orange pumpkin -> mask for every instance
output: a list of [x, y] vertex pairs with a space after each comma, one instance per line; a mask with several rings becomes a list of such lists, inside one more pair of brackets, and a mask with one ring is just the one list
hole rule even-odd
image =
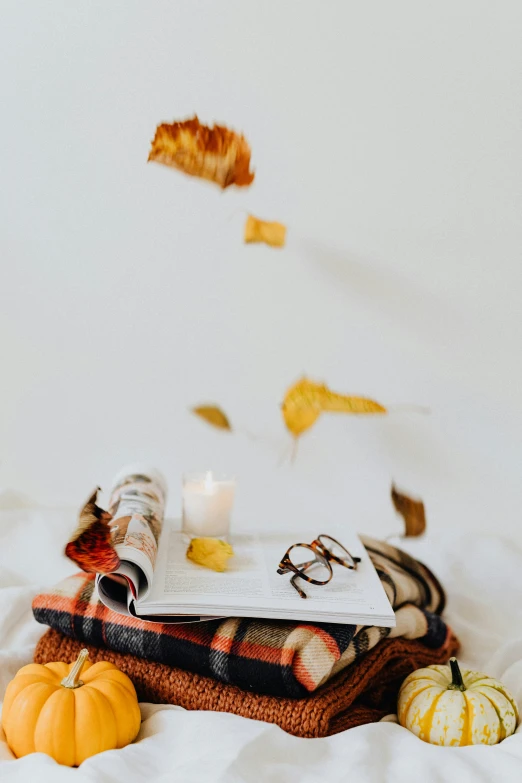
[[106, 750], [123, 747], [135, 739], [139, 731], [141, 719], [135, 688], [129, 678], [114, 665], [105, 661], [92, 664], [87, 661], [88, 651], [83, 649], [75, 663], [52, 662], [44, 665], [32, 664], [22, 667], [7, 687], [2, 713], [2, 724], [8, 744], [15, 756], [20, 757], [35, 752], [43, 752], [53, 757], [58, 763], [70, 766], [77, 766], [90, 756]]

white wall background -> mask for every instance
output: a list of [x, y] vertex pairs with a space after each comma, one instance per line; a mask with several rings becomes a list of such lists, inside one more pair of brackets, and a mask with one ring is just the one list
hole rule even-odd
[[[236, 472], [241, 483], [235, 519], [243, 525], [311, 524], [326, 530], [333, 519], [382, 534], [397, 528], [388, 495], [391, 479], [425, 499], [431, 528], [449, 536], [454, 528], [518, 531], [521, 511], [522, 425], [522, 219], [522, 3], [442, 0], [436, 3], [328, 1], [198, 2], [35, 2], [3, 0], [0, 33], [0, 257], [0, 485], [28, 494], [43, 503], [79, 505], [96, 481], [106, 486], [113, 472], [130, 459], [147, 459], [165, 471], [172, 487], [170, 511], [177, 512], [181, 471], [208, 467]], [[156, 123], [190, 116], [196, 110], [203, 121], [221, 121], [245, 132], [252, 146], [257, 179], [251, 189], [226, 192], [145, 161]], [[323, 418], [301, 442], [296, 464], [277, 465], [289, 442], [278, 408], [286, 387], [304, 372], [342, 392], [364, 393], [386, 404], [409, 402], [431, 406], [431, 417], [400, 413], [379, 419]], [[288, 223], [288, 245], [284, 251], [241, 244], [245, 211]], [[259, 437], [220, 434], [188, 414], [188, 406], [207, 401], [220, 403], [236, 425]]]

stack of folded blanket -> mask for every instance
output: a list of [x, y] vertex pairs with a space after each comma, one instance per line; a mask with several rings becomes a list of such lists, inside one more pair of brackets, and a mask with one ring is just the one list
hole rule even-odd
[[292, 734], [307, 737], [326, 736], [360, 724], [378, 720], [394, 710], [401, 680], [418, 667], [445, 662], [458, 651], [458, 641], [440, 616], [445, 600], [443, 589], [429, 569], [400, 550], [385, 543], [362, 538], [397, 615], [395, 629], [324, 623], [304, 623], [237, 618], [178, 625], [156, 624], [117, 614], [98, 601], [94, 588], [94, 576], [81, 573], [67, 579], [50, 592], [38, 595], [32, 603], [36, 620], [51, 627], [37, 644], [35, 662], [44, 663], [56, 660], [72, 662], [82, 647], [87, 645], [91, 661], [110, 660], [132, 678], [141, 701], [177, 704], [185, 708], [224, 711], [277, 724]]

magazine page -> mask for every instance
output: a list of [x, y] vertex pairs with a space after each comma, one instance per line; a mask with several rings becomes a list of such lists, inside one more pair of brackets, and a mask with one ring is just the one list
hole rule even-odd
[[120, 559], [120, 566], [109, 574], [105, 574], [97, 576], [97, 586], [101, 600], [110, 608], [126, 614], [132, 613], [132, 604], [138, 597], [145, 598], [150, 590], [157, 558], [159, 542], [162, 530], [166, 495], [166, 484], [161, 474], [157, 471], [139, 466], [132, 466], [120, 472], [113, 482], [108, 510], [112, 517], [111, 526], [113, 538], [112, 543]]
[[[279, 562], [292, 542], [292, 534], [259, 535], [246, 533], [233, 535], [230, 540], [235, 552], [225, 573], [217, 573], [193, 563], [185, 557], [189, 540], [179, 531], [173, 528], [165, 530], [165, 544], [161, 549], [153, 585], [146, 597], [137, 600], [136, 609], [137, 616], [160, 614], [165, 615], [182, 613], [261, 617], [315, 621], [343, 622], [389, 626], [395, 625], [394, 613], [367, 552], [357, 536], [344, 532], [340, 534], [343, 545], [355, 556], [362, 559], [355, 571], [333, 564], [334, 576], [328, 584], [319, 586], [299, 581], [308, 598], [304, 601], [290, 583], [291, 574], [281, 575], [277, 573]], [[301, 537], [301, 541], [311, 541], [317, 536], [309, 533]]]

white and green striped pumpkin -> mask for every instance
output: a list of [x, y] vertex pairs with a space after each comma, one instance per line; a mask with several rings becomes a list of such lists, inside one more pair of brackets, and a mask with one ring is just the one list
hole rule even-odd
[[417, 670], [407, 677], [400, 689], [398, 703], [398, 722], [428, 743], [447, 746], [460, 746], [476, 744], [496, 744], [515, 732], [518, 721], [518, 711], [515, 701], [501, 682], [475, 671], [460, 670], [456, 658], [451, 658], [449, 666], [434, 665]]

